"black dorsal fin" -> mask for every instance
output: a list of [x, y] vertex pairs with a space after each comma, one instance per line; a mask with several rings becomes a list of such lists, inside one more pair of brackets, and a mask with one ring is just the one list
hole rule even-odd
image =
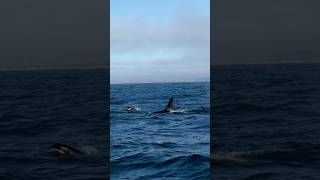
[[171, 110], [172, 112], [174, 107], [173, 104], [173, 97], [171, 97], [169, 101], [167, 106], [166, 107], [165, 111], [171, 112]]

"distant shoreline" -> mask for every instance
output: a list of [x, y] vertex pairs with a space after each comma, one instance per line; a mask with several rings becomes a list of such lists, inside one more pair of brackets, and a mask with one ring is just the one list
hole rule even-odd
[[168, 84], [183, 83], [210, 83], [210, 80], [206, 81], [186, 81], [182, 82], [184, 81], [178, 82], [138, 82], [122, 83], [110, 83], [110, 85], [129, 85], [144, 84]]

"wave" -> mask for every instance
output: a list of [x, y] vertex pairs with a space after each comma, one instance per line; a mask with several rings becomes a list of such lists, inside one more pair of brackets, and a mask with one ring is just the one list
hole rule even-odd
[[[186, 156], [178, 156], [174, 157], [164, 160], [160, 160], [155, 157], [147, 156], [143, 153], [138, 153], [136, 154], [127, 156], [111, 161], [111, 172], [113, 172], [113, 175], [119, 174], [123, 177], [131, 179], [148, 179], [175, 178], [179, 177], [185, 179], [210, 179], [210, 170], [209, 165], [210, 161], [209, 157], [204, 156], [199, 154], [194, 154]], [[136, 171], [143, 172], [137, 174]], [[132, 177], [136, 175], [138, 177]]]
[[200, 114], [206, 114], [210, 113], [210, 107], [198, 107], [200, 108], [188, 109], [183, 108], [179, 109], [175, 109], [174, 111], [171, 112], [174, 113], [185, 113]]
[[153, 142], [155, 143], [151, 143], [151, 145], [162, 148], [172, 148], [178, 146], [178, 144], [173, 142], [167, 142], [157, 143]]
[[258, 112], [268, 110], [272, 110], [273, 108], [274, 107], [265, 106], [248, 103], [225, 103], [227, 104], [216, 105], [215, 107], [216, 113], [228, 113], [237, 111], [250, 112]]
[[243, 152], [239, 151], [233, 151], [217, 152], [213, 154], [211, 158], [217, 165], [226, 166], [242, 165], [247, 166], [254, 166], [259, 165], [274, 164], [292, 166], [317, 166], [320, 162], [320, 144], [316, 144], [294, 143], [295, 144], [288, 145], [284, 148], [279, 147], [275, 147], [271, 149], [264, 150], [244, 151]]
[[[220, 114], [228, 114], [231, 112], [251, 112], [258, 113], [273, 112], [277, 110], [284, 110], [288, 111], [291, 110], [295, 110], [295, 111], [300, 108], [300, 111], [303, 105], [306, 106], [312, 104], [311, 102], [306, 100], [306, 98], [301, 99], [297, 99], [287, 100], [285, 99], [281, 101], [271, 97], [267, 97], [269, 98], [266, 98], [250, 102], [239, 102], [235, 103], [233, 102], [227, 103], [223, 102], [219, 103], [215, 103], [214, 110], [215, 108], [215, 113]], [[238, 101], [235, 98], [234, 102]]]
[[219, 166], [222, 165], [222, 166], [235, 165], [241, 164], [245, 165], [249, 165], [249, 159], [245, 158], [251, 153], [249, 152], [241, 152], [231, 151], [229, 152], [222, 152], [214, 153], [211, 157], [211, 158], [214, 162], [214, 164]]
[[198, 108], [189, 110], [188, 112], [196, 114], [209, 114], [210, 112], [210, 107], [200, 107]]
[[81, 151], [88, 155], [97, 155], [98, 153], [98, 151], [95, 147], [91, 146], [84, 146], [80, 148]]
[[153, 169], [159, 170], [154, 173], [153, 174], [141, 177], [138, 179], [144, 179], [171, 178], [175, 178], [179, 177], [185, 179], [210, 179], [210, 168], [208, 168], [210, 161], [209, 157], [207, 157], [197, 154], [192, 154], [194, 155], [184, 156], [180, 156], [169, 159], [158, 163], [151, 167]]
[[179, 156], [157, 162], [154, 157], [149, 157], [147, 156], [143, 153], [139, 153], [131, 155], [112, 160], [111, 163], [111, 167], [113, 168], [131, 170], [129, 169], [144, 168], [157, 168], [155, 169], [164, 168], [168, 168], [172, 167], [177, 168], [185, 167], [186, 168], [196, 166], [200, 164], [198, 163], [208, 163], [210, 162], [210, 158], [199, 154], [194, 154], [186, 156]]
[[191, 166], [196, 165], [199, 163], [206, 162], [210, 162], [210, 161], [209, 157], [204, 156], [199, 154], [191, 154], [193, 155], [185, 156], [180, 156], [169, 159], [158, 163], [153, 167], [157, 167], [160, 168], [167, 167], [173, 165], [180, 167], [185, 166]]
[[7, 112], [3, 113], [0, 117], [0, 120], [3, 121], [8, 121], [23, 120], [30, 119], [30, 117], [25, 116], [11, 113]]
[[276, 173], [270, 172], [263, 172], [261, 173], [256, 173], [252, 175], [247, 176], [249, 177], [244, 178], [244, 180], [255, 180], [266, 179], [278, 177], [280, 176]]

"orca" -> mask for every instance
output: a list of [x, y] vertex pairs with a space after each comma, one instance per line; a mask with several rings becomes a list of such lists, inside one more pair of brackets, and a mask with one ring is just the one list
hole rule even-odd
[[125, 111], [131, 112], [135, 112], [137, 110], [133, 107], [126, 107]]
[[54, 144], [50, 146], [48, 152], [55, 155], [68, 156], [80, 155], [84, 155], [87, 153], [80, 151], [82, 150], [79, 150], [75, 148], [71, 147], [67, 145], [58, 143], [59, 144]]
[[161, 111], [153, 112], [154, 114], [163, 113], [169, 113], [173, 111], [174, 110], [173, 107], [174, 107], [173, 104], [173, 97], [171, 97], [165, 109]]

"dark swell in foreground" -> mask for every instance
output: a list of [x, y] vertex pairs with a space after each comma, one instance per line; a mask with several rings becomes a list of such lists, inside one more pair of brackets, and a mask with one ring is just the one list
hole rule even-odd
[[317, 179], [320, 175], [319, 167], [320, 163], [320, 114], [319, 110], [320, 104], [320, 64], [279, 64], [277, 65], [253, 65], [225, 66], [215, 67], [213, 71], [214, 75], [214, 81], [213, 98], [215, 127], [213, 131], [214, 141], [212, 143], [215, 152], [213, 156], [214, 167], [212, 175], [214, 179], [232, 180], [245, 179], [249, 180], [270, 179]]
[[[106, 160], [106, 115], [105, 110], [107, 102], [106, 97], [106, 70], [44, 70], [42, 71], [32, 71], [0, 72], [0, 158], [0, 179], [37, 180], [47, 179], [49, 180], [64, 179], [68, 180], [95, 179], [106, 179], [107, 175]], [[48, 153], [48, 148], [58, 142], [64, 143], [91, 154], [87, 156], [60, 157], [52, 156]]]

